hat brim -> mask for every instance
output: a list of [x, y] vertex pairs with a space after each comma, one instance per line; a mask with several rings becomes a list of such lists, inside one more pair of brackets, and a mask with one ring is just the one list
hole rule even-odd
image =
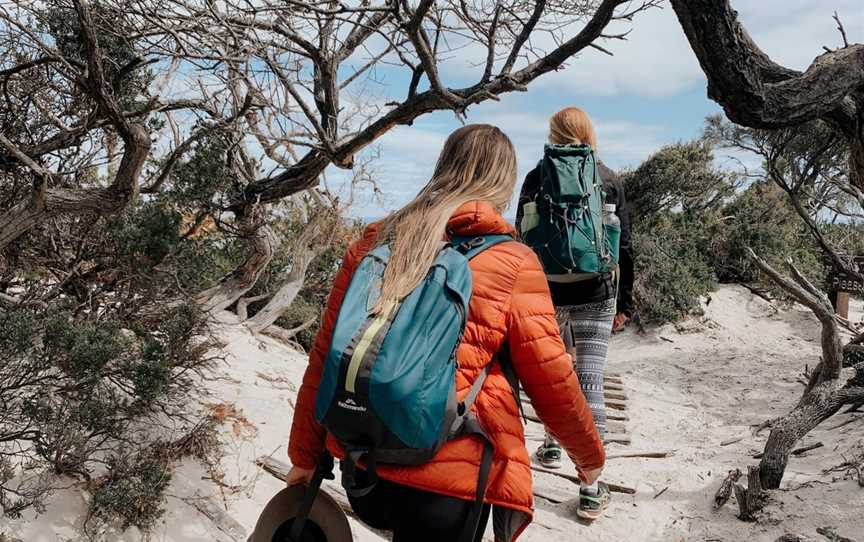
[[[281, 526], [295, 518], [300, 507], [306, 490], [305, 486], [297, 485], [283, 489], [272, 498], [267, 504], [259, 517], [254, 531], [247, 542], [274, 542], [274, 537]], [[347, 518], [338, 503], [321, 488], [316, 498], [307, 521], [314, 523], [323, 534], [327, 542], [353, 542], [353, 536]], [[285, 532], [284, 528], [280, 534]]]

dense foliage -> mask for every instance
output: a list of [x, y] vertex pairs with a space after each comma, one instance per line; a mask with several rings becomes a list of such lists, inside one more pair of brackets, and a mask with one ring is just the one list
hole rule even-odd
[[718, 207], [735, 192], [734, 178], [714, 168], [711, 148], [701, 141], [668, 145], [650, 157], [637, 168], [624, 174], [627, 195], [633, 219], [633, 243], [635, 258], [635, 274], [634, 295], [640, 315], [646, 322], [663, 322], [676, 320], [689, 313], [699, 310], [701, 296], [713, 289], [716, 279], [710, 256], [716, 242], [716, 233], [724, 227]]
[[[705, 136], [694, 142], [675, 144], [661, 149], [634, 170], [625, 173], [626, 188], [634, 219], [634, 250], [636, 257], [636, 301], [644, 320], [658, 322], [673, 321], [699, 309], [700, 299], [719, 282], [752, 283], [780, 298], [786, 295], [758, 270], [749, 257], [749, 248], [777, 268], [790, 257], [802, 272], [823, 289], [830, 289], [831, 251], [839, 255], [864, 253], [864, 227], [860, 205], [845, 183], [847, 151], [842, 141], [830, 138], [820, 124], [807, 124], [792, 130], [770, 132], [743, 128], [715, 116], [707, 120]], [[764, 161], [758, 171], [725, 171], [716, 165], [714, 155], [718, 149], [753, 154]]]

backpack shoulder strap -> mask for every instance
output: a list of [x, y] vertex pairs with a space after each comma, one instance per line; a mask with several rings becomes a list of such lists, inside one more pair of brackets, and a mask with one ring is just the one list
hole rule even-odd
[[452, 238], [450, 244], [465, 256], [469, 260], [486, 250], [498, 244], [509, 241], [515, 241], [512, 236], [504, 234], [486, 234], [488, 235], [470, 236], [461, 236]]

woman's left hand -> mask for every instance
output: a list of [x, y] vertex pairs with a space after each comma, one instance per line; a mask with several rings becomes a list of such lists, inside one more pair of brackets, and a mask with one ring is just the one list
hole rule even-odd
[[285, 481], [287, 486], [290, 487], [301, 484], [306, 485], [310, 482], [314, 475], [314, 469], [306, 469], [294, 466], [293, 466], [287, 475]]

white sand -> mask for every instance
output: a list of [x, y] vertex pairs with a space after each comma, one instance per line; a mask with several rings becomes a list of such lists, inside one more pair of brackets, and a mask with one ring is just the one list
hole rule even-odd
[[[629, 397], [627, 428], [633, 439], [632, 446], [609, 445], [609, 452], [676, 450], [675, 456], [664, 459], [611, 459], [605, 476], [609, 481], [637, 488], [636, 496], [616, 494], [606, 516], [590, 526], [577, 521], [571, 505], [538, 499], [536, 520], [520, 541], [772, 541], [785, 532], [802, 533], [818, 539], [816, 527], [833, 526], [846, 537], [861, 537], [864, 532], [864, 489], [841, 473], [823, 474], [822, 470], [843, 463], [842, 455], [864, 450], [864, 418], [832, 432], [825, 429], [850, 418], [839, 414], [805, 437], [804, 443], [820, 441], [826, 446], [790, 460], [783, 486], [759, 523], [739, 522], [734, 498], [720, 513], [710, 511], [714, 493], [727, 470], [757, 463], [749, 455], [761, 449], [768, 432], [757, 438], [750, 436], [749, 426], [786, 412], [797, 400], [803, 387], [796, 380], [805, 365], [818, 363], [818, 322], [801, 308], [777, 311], [742, 288], [726, 285], [712, 295], [704, 317], [637, 335], [632, 329], [613, 339], [609, 370], [622, 374]], [[215, 402], [233, 404], [243, 419], [227, 418], [225, 426], [226, 456], [222, 464], [226, 485], [241, 489], [221, 492], [200, 466], [184, 463], [172, 481], [164, 519], [151, 535], [152, 542], [232, 541], [188, 502], [206, 495], [227, 506], [227, 513], [250, 532], [264, 503], [281, 487], [280, 483], [254, 466], [254, 458], [268, 454], [284, 461], [294, 397], [305, 366], [305, 357], [269, 338], [250, 336], [226, 314], [223, 328], [229, 362], [219, 370], [219, 377], [208, 384]], [[46, 513], [34, 519], [33, 513], [18, 521], [0, 520], [0, 533], [29, 542], [80, 541], [85, 495], [72, 488], [55, 494]], [[536, 481], [538, 491], [554, 495], [575, 493], [575, 485], [551, 476], [540, 474]], [[357, 542], [382, 539], [352, 520]], [[109, 540], [134, 542], [143, 538], [133, 529], [123, 535], [108, 535]], [[743, 441], [721, 448], [720, 441], [746, 435]], [[863, 306], [855, 302], [853, 312], [860, 318]], [[529, 438], [538, 436], [537, 427], [529, 427]]]

